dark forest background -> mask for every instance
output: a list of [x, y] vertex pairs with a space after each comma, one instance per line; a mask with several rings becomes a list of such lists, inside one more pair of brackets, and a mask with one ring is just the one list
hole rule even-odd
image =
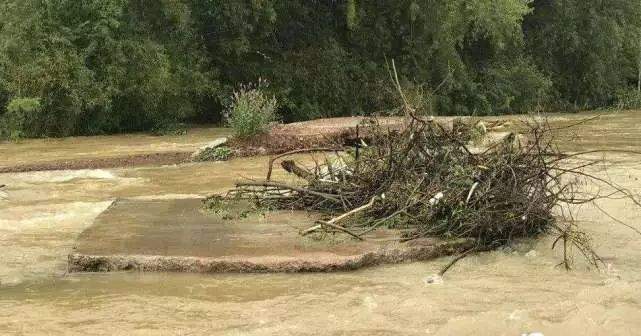
[[0, 136], [23, 137], [81, 135], [150, 130], [180, 123], [204, 123], [221, 122], [230, 95], [241, 84], [269, 81], [268, 91], [278, 99], [280, 120], [291, 121], [325, 117], [387, 113], [398, 103], [386, 66], [394, 59], [403, 86], [415, 101], [423, 104], [436, 115], [481, 115], [588, 109], [607, 107], [630, 108], [641, 107], [641, 1], [633, 0], [204, 0], [3, 0], [0, 4]]

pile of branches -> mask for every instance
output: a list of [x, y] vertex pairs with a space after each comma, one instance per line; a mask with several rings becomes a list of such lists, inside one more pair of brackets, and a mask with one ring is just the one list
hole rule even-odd
[[[360, 240], [379, 228], [399, 228], [401, 242], [430, 236], [445, 239], [465, 238], [476, 240], [475, 247], [465, 252], [442, 270], [441, 275], [459, 259], [473, 252], [497, 249], [523, 238], [535, 238], [543, 234], [557, 235], [552, 247], [559, 245], [563, 247], [563, 265], [569, 270], [572, 261], [571, 248], [576, 248], [590, 264], [599, 267], [601, 260], [592, 248], [589, 235], [580, 230], [572, 217], [572, 206], [590, 203], [615, 220], [593, 202], [605, 198], [626, 198], [641, 206], [634, 194], [610, 181], [589, 173], [588, 168], [603, 161], [583, 159], [583, 155], [599, 152], [564, 153], [555, 145], [554, 134], [592, 120], [588, 118], [573, 125], [555, 128], [545, 120], [523, 120], [518, 130], [484, 146], [476, 147], [471, 145], [487, 132], [483, 125], [459, 120], [446, 127], [430, 117], [421, 117], [404, 96], [393, 61], [390, 76], [399, 93], [405, 118], [402, 127], [389, 128], [380, 124], [375, 117], [356, 129], [356, 138], [351, 147], [320, 147], [294, 150], [271, 158], [265, 181], [248, 181], [239, 183], [225, 195], [214, 195], [205, 202], [220, 204], [228, 201], [249, 200], [260, 208], [302, 210], [318, 212], [326, 219], [300, 233], [304, 235], [320, 231], [342, 232]], [[306, 167], [284, 157], [315, 152], [332, 153], [320, 162], [312, 155], [313, 167]], [[281, 159], [281, 168], [297, 176], [300, 184], [272, 180], [273, 165]], [[617, 220], [621, 224], [641, 233], [637, 229]], [[359, 134], [366, 134], [366, 138], [360, 138]]]
[[[567, 249], [576, 247], [590, 263], [598, 266], [600, 259], [590, 246], [589, 236], [579, 230], [573, 221], [559, 218], [565, 212], [561, 209], [567, 205], [588, 203], [604, 196], [597, 193], [587, 194], [582, 186], [587, 179], [600, 179], [585, 172], [585, 168], [597, 162], [578, 160], [578, 154], [563, 154], [553, 143], [554, 130], [547, 122], [523, 121], [520, 134], [512, 133], [483, 148], [473, 148], [470, 141], [478, 127], [460, 122], [449, 128], [429, 119], [410, 115], [401, 129], [391, 130], [379, 125], [376, 119], [371, 119], [366, 126], [368, 138], [354, 148], [312, 148], [294, 151], [273, 157], [265, 180], [240, 182], [226, 194], [211, 199], [234, 201], [248, 200], [273, 209], [293, 209], [319, 212], [327, 219], [300, 233], [304, 235], [319, 231], [342, 232], [362, 241], [371, 232], [380, 228], [397, 228], [402, 234], [399, 239], [405, 241], [426, 237], [437, 237], [445, 239], [472, 238], [477, 242], [474, 251], [497, 249], [521, 238], [534, 238], [546, 232], [558, 235], [555, 245], [562, 241], [565, 266], [569, 268], [571, 260]], [[312, 167], [301, 165], [292, 160], [282, 160], [287, 156], [314, 152], [332, 153], [321, 162], [315, 159]], [[271, 170], [278, 159], [285, 171], [299, 176], [298, 183], [275, 181]], [[627, 191], [610, 184], [618, 194], [628, 195]]]

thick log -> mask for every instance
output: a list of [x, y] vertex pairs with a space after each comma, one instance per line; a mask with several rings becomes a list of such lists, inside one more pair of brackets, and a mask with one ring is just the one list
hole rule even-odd
[[313, 174], [304, 168], [301, 167], [296, 164], [295, 161], [291, 160], [285, 160], [281, 162], [281, 164], [282, 168], [289, 173], [291, 173], [307, 181], [313, 181], [315, 178], [314, 174]]

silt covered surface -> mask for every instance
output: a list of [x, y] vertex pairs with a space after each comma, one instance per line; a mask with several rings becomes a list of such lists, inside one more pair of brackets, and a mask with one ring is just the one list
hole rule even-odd
[[315, 218], [302, 212], [282, 211], [251, 215], [246, 218], [230, 220], [205, 212], [199, 199], [175, 200], [118, 200], [97, 218], [94, 224], [81, 233], [73, 252], [69, 256], [69, 270], [73, 272], [94, 271], [100, 272], [129, 270], [175, 272], [215, 273], [230, 272], [318, 272], [351, 270], [381, 264], [426, 260], [463, 251], [471, 246], [472, 242], [466, 240], [446, 241], [427, 239], [402, 244], [397, 241], [398, 232], [383, 229], [361, 242], [339, 234], [321, 239], [300, 236], [299, 231], [313, 224]]

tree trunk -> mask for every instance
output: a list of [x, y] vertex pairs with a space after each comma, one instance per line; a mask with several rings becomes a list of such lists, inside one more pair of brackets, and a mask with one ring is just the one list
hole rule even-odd
[[637, 89], [640, 93], [641, 91], [641, 40], [639, 48], [640, 49], [639, 53], [638, 66], [638, 76]]
[[638, 46], [639, 51], [638, 56], [638, 62], [637, 67], [638, 72], [637, 91], [640, 92], [641, 92], [641, 36], [639, 37]]

